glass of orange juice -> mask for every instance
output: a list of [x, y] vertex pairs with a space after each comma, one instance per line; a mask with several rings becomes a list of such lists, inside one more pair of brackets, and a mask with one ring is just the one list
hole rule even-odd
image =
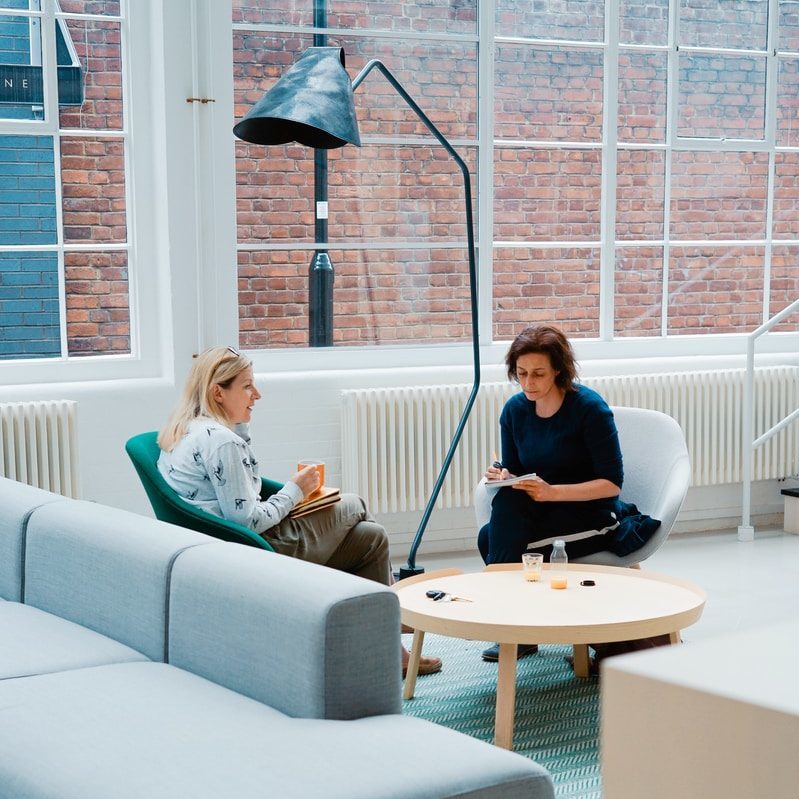
[[523, 573], [526, 580], [532, 582], [537, 582], [541, 580], [542, 569], [543, 565], [543, 554], [532, 552], [524, 552], [522, 556]]

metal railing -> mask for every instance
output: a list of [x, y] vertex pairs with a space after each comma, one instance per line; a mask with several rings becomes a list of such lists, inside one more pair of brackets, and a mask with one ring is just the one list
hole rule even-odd
[[752, 541], [754, 537], [754, 528], [751, 524], [751, 488], [755, 450], [799, 417], [799, 408], [795, 410], [753, 441], [754, 429], [754, 360], [756, 340], [799, 308], [799, 298], [777, 314], [748, 335], [747, 340], [746, 374], [744, 384], [742, 441], [745, 448], [743, 452], [742, 517], [738, 530], [738, 541]]

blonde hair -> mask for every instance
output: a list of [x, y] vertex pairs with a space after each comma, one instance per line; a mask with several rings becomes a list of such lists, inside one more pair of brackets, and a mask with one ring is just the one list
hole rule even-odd
[[223, 409], [216, 401], [213, 395], [213, 389], [216, 384], [226, 389], [239, 374], [252, 366], [252, 362], [230, 347], [218, 346], [209, 349], [196, 356], [186, 382], [182, 397], [172, 412], [167, 423], [158, 435], [157, 443], [162, 450], [171, 451], [187, 432], [189, 424], [198, 417], [206, 417], [214, 419], [231, 428], [232, 423]]

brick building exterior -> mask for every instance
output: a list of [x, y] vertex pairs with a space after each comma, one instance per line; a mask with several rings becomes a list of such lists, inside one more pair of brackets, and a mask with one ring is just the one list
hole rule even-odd
[[[669, 46], [669, 2], [650, 0], [620, 3], [616, 144], [615, 230], [615, 278], [613, 335], [618, 337], [748, 332], [762, 322], [764, 305], [774, 314], [799, 296], [797, 271], [797, 156], [783, 149], [797, 145], [797, 60], [788, 54], [771, 63], [778, 69], [774, 190], [770, 205], [765, 109], [768, 2], [680, 3], [679, 58]], [[493, 336], [506, 340], [527, 323], [553, 320], [578, 338], [599, 336], [602, 243], [603, 125], [614, 121], [605, 111], [604, 3], [598, 2], [531, 2], [497, 0], [495, 17], [493, 187]], [[460, 188], [444, 152], [418, 143], [424, 131], [387, 87], [377, 79], [355, 96], [363, 134], [399, 139], [398, 143], [350, 148], [330, 156], [330, 255], [336, 266], [334, 342], [445, 342], [469, 338], [468, 293]], [[237, 143], [241, 342], [244, 346], [289, 347], [307, 342], [307, 272], [313, 235], [313, 163], [309, 152], [298, 146], [262, 148]], [[351, 29], [353, 34], [329, 36], [328, 44], [344, 47], [351, 76], [371, 57], [381, 57], [446, 135], [454, 139], [477, 175], [477, 43], [447, 39], [447, 35], [477, 36], [477, 2], [446, 2], [329, 4], [328, 26]], [[310, 4], [296, 2], [277, 13], [252, 0], [234, 2], [234, 75], [239, 118], [312, 42], [310, 34], [274, 35], [246, 28], [246, 23], [311, 26]], [[790, 4], [780, 4], [780, 49], [796, 50], [799, 28]], [[677, 58], [672, 144], [667, 129], [669, 58]], [[762, 54], [707, 53], [700, 48], [758, 49]], [[356, 36], [367, 28], [381, 32], [374, 38]], [[418, 241], [432, 244], [428, 249], [411, 249]], [[718, 152], [703, 145], [717, 140]]]

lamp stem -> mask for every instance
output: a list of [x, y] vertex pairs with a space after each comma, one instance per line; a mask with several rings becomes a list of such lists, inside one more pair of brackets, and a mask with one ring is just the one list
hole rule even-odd
[[[333, 346], [333, 301], [334, 267], [326, 248], [320, 247], [315, 250], [309, 268], [308, 298], [309, 314], [309, 346], [315, 347]], [[328, 155], [326, 149], [316, 148], [314, 152], [314, 189], [315, 243], [325, 245], [328, 241]], [[327, 0], [314, 0], [314, 28], [324, 30], [327, 26]], [[314, 33], [314, 47], [324, 47], [327, 43], [327, 33]]]
[[424, 511], [410, 549], [406, 566], [401, 568], [399, 574], [400, 579], [423, 573], [424, 569], [416, 566], [416, 554], [436, 501], [478, 393], [480, 382], [480, 363], [478, 317], [476, 251], [475, 247], [470, 173], [464, 161], [434, 124], [421, 109], [383, 63], [378, 60], [371, 60], [351, 83], [355, 91], [372, 69], [378, 69], [400, 95], [447, 152], [456, 162], [462, 173], [465, 203], [467, 242], [469, 271], [473, 361], [473, 385]]

